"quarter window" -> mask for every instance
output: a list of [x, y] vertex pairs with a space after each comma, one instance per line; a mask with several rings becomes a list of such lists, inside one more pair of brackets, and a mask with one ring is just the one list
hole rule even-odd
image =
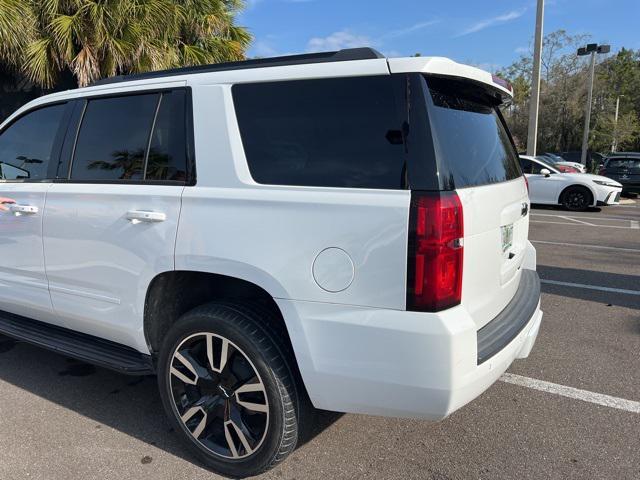
[[268, 184], [356, 188], [399, 189], [405, 188], [405, 163], [401, 115], [394, 94], [391, 76], [377, 77], [341, 78], [245, 84], [238, 84], [233, 87], [234, 102], [245, 152], [252, 177], [257, 183]]
[[0, 180], [20, 180], [24, 181], [50, 179], [49, 170], [52, 158], [56, 154], [53, 151], [56, 137], [65, 109], [65, 105], [61, 104], [38, 109], [21, 117], [8, 127], [0, 136]]

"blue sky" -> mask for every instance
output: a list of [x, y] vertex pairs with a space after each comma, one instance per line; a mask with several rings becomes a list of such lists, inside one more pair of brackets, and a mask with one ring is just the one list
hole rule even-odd
[[[535, 0], [496, 0], [492, 1], [452, 0], [445, 2], [417, 0], [247, 0], [247, 7], [239, 18], [239, 23], [249, 28], [256, 38], [247, 55], [262, 57], [363, 46], [373, 46], [389, 56], [405, 56], [414, 54], [447, 56], [459, 62], [470, 63], [491, 70], [508, 65], [522, 53], [529, 50], [533, 36], [535, 17]], [[572, 34], [591, 34], [592, 42], [611, 43], [613, 52], [622, 47], [640, 49], [640, 0], [547, 0], [545, 10], [545, 33], [563, 28]]]

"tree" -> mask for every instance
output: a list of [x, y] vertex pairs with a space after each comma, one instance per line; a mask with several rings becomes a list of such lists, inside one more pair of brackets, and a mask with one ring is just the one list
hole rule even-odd
[[[584, 114], [588, 73], [588, 57], [577, 57], [576, 48], [585, 43], [588, 37], [584, 35], [573, 36], [560, 29], [545, 36], [543, 43], [541, 89], [537, 150], [555, 152], [580, 149], [584, 124]], [[620, 105], [620, 115], [618, 125], [618, 143], [621, 148], [640, 149], [640, 133], [637, 128], [640, 121], [640, 53], [622, 48], [617, 55], [604, 58], [597, 56], [596, 79], [594, 90], [590, 144], [591, 149], [606, 152], [610, 149], [613, 136], [615, 103], [618, 95], [624, 95]], [[531, 54], [521, 56], [518, 60], [497, 74], [510, 80], [514, 88], [514, 100], [504, 113], [519, 149], [524, 150], [526, 146], [532, 64]]]
[[38, 85], [51, 88], [65, 71], [73, 72], [79, 86], [85, 86], [103, 77], [176, 67], [243, 59], [251, 37], [246, 29], [235, 25], [235, 16], [242, 6], [242, 0], [0, 0], [0, 61], [6, 63]]

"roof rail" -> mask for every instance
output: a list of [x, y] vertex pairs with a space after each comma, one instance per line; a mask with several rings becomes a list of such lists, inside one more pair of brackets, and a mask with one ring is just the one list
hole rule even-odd
[[239, 61], [169, 69], [136, 74], [115, 76], [95, 81], [91, 86], [110, 84], [129, 81], [157, 78], [186, 74], [205, 73], [223, 71], [246, 69], [270, 67], [346, 61], [376, 59], [385, 58], [381, 53], [372, 48], [365, 47], [339, 50], [340, 51], [294, 55]]

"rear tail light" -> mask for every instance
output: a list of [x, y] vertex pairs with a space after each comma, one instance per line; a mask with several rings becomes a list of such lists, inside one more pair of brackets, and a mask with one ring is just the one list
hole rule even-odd
[[412, 192], [409, 235], [407, 294], [407, 310], [436, 312], [457, 305], [461, 302], [463, 266], [463, 207], [456, 192]]
[[527, 193], [530, 194], [529, 183], [527, 178], [526, 175], [523, 175], [523, 176], [527, 190]]

